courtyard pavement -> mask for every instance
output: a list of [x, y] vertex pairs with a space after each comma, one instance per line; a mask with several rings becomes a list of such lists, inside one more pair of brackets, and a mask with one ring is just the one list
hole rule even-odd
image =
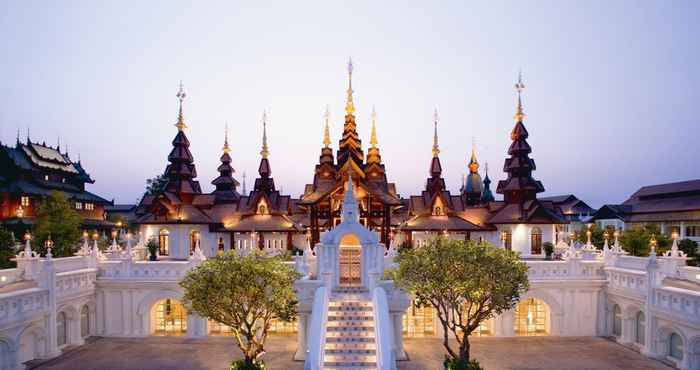
[[[83, 346], [68, 350], [61, 356], [29, 368], [45, 370], [228, 370], [228, 364], [239, 354], [232, 338], [220, 337], [197, 339], [155, 337], [142, 339], [130, 339], [98, 338]], [[670, 370], [673, 369], [657, 361], [649, 359], [632, 350], [602, 338], [522, 337], [518, 338], [472, 338], [472, 354], [486, 370], [627, 370]], [[411, 360], [398, 362], [398, 370], [440, 370], [444, 351], [439, 339], [408, 339], [404, 344]], [[269, 370], [303, 370], [303, 363], [291, 361], [296, 341], [296, 336], [276, 336], [270, 338], [264, 358]]]

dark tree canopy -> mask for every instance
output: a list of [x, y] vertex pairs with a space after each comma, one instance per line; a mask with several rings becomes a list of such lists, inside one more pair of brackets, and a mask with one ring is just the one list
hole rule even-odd
[[64, 192], [53, 191], [51, 194], [43, 199], [37, 213], [32, 245], [34, 250], [42, 254], [46, 253], [45, 241], [50, 237], [54, 244], [53, 245], [52, 253], [54, 257], [65, 257], [74, 255], [82, 234], [80, 227], [83, 219], [79, 213], [73, 209], [67, 197]]

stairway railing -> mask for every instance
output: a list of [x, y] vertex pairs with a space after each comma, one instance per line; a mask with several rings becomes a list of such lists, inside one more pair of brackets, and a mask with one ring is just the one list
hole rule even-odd
[[394, 339], [393, 324], [389, 312], [388, 300], [384, 289], [380, 287], [376, 287], [372, 292], [372, 297], [374, 309], [375, 334], [377, 366], [378, 370], [396, 370], [396, 362], [394, 350]]
[[330, 292], [327, 287], [321, 286], [315, 291], [314, 298], [312, 316], [310, 328], [307, 355], [305, 361], [305, 370], [319, 370], [323, 369], [324, 359], [327, 321]]

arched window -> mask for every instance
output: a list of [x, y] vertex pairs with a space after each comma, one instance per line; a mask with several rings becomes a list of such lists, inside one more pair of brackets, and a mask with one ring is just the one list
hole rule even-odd
[[502, 236], [504, 244], [505, 249], [510, 250], [512, 250], [512, 232], [510, 228], [505, 228], [502, 233]]
[[639, 311], [636, 316], [635, 335], [635, 339], [636, 343], [643, 345], [645, 344], [645, 314], [641, 311]]
[[531, 254], [536, 255], [538, 255], [542, 253], [542, 230], [538, 227], [533, 227], [531, 230]]
[[619, 337], [621, 336], [622, 332], [622, 321], [621, 310], [619, 306], [614, 304], [613, 309], [613, 335]]
[[159, 253], [161, 256], [165, 256], [169, 255], [169, 231], [166, 229], [161, 229], [159, 233]]
[[155, 304], [152, 311], [152, 320], [154, 320], [154, 333], [157, 335], [174, 336], [186, 334], [187, 328], [187, 312], [184, 306], [179, 301], [172, 299], [164, 299]]
[[683, 346], [683, 341], [680, 335], [676, 333], [671, 333], [669, 339], [669, 356], [673, 358], [678, 360], [682, 360], [684, 355]]
[[65, 312], [59, 312], [56, 319], [57, 339], [57, 344], [59, 347], [63, 346], [67, 344], [67, 318]]
[[80, 323], [81, 337], [84, 338], [89, 336], [90, 334], [90, 316], [89, 309], [87, 305], [85, 305], [81, 308], [80, 317]]
[[519, 302], [515, 309], [514, 322], [514, 330], [516, 335], [527, 336], [546, 335], [548, 334], [549, 310], [548, 306], [542, 300], [530, 298]]

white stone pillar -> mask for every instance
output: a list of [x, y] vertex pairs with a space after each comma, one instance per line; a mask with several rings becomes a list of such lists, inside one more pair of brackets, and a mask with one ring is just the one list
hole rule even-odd
[[394, 335], [394, 352], [397, 360], [406, 360], [407, 358], [403, 343], [403, 313], [399, 312], [391, 313], [393, 323]]
[[56, 276], [53, 259], [49, 257], [43, 261], [42, 271], [40, 275], [40, 284], [43, 284], [43, 288], [48, 289], [49, 295], [48, 303], [47, 330], [46, 353], [42, 354], [44, 358], [52, 358], [61, 354], [57, 344], [57, 314], [56, 283]]
[[197, 314], [189, 313], [187, 319], [187, 332], [186, 336], [190, 338], [198, 338], [207, 336], [207, 319]]
[[305, 360], [305, 355], [307, 351], [307, 340], [308, 322], [308, 313], [300, 313], [298, 317], [298, 334], [297, 332], [298, 339], [297, 348], [296, 352], [294, 356], [294, 360], [299, 361]]
[[502, 336], [506, 337], [510, 337], [515, 336], [514, 325], [514, 310], [509, 310], [504, 312], [501, 316], [502, 320], [501, 321]]
[[642, 349], [641, 352], [647, 356], [652, 357], [658, 357], [657, 345], [654, 334], [656, 330], [655, 326], [656, 322], [653, 316], [652, 308], [655, 302], [655, 290], [657, 283], [656, 278], [656, 274], [658, 267], [658, 263], [656, 259], [656, 255], [652, 254], [648, 259], [646, 270], [647, 276], [647, 294], [644, 306], [645, 322], [645, 345]]

